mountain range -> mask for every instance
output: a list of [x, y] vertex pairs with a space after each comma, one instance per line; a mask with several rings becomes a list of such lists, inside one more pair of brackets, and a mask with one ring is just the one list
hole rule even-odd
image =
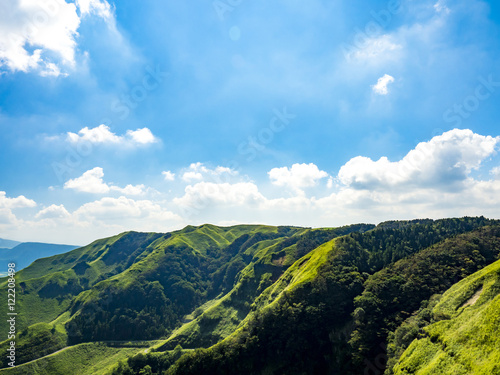
[[[95, 374], [110, 375], [133, 374], [439, 374], [500, 374], [499, 324], [500, 320], [500, 221], [477, 216], [437, 220], [388, 221], [378, 225], [359, 224], [336, 228], [306, 228], [286, 226], [245, 225], [222, 227], [207, 224], [167, 233], [126, 232], [65, 253], [39, 259], [17, 273], [16, 367], [8, 368], [8, 360], [1, 356], [2, 374]], [[7, 301], [7, 279], [0, 279], [0, 295]], [[4, 318], [0, 323], [0, 332], [8, 332], [8, 323]], [[0, 346], [6, 353], [10, 343], [4, 340]]]
[[31, 242], [20, 242], [2, 239], [0, 239], [0, 263], [5, 264], [12, 262], [16, 263], [16, 268], [20, 270], [28, 266], [37, 259], [67, 252], [77, 248], [79, 246]]

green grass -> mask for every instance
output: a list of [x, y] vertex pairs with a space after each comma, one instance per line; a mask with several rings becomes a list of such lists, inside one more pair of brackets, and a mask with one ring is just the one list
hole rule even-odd
[[[250, 305], [271, 281], [271, 273], [255, 274], [254, 269], [255, 265], [260, 262], [274, 268], [269, 257], [274, 253], [276, 247], [283, 239], [277, 239], [260, 241], [249, 248], [244, 252], [248, 255], [253, 254], [253, 261], [240, 272], [237, 283], [232, 290], [223, 296], [207, 302], [198, 309], [200, 312], [197, 317], [189, 316], [192, 320], [184, 324], [173, 332], [160, 350], [172, 349], [179, 344], [184, 348], [190, 348], [207, 347], [231, 335], [237, 328], [250, 310]], [[277, 272], [280, 267], [275, 267]]]
[[0, 370], [0, 374], [15, 375], [105, 375], [114, 367], [117, 362], [144, 350], [144, 348], [113, 348], [100, 343], [86, 343], [63, 349], [59, 352], [50, 355], [32, 362], [9, 369], [4, 369]]
[[316, 277], [319, 268], [328, 260], [329, 256], [335, 248], [335, 243], [336, 239], [334, 239], [321, 245], [300, 259], [294, 262], [277, 281], [271, 286], [267, 288], [255, 302], [255, 307], [261, 308], [275, 302], [284, 291], [290, 291], [298, 287], [302, 284], [312, 280]]
[[[414, 341], [403, 354], [399, 362], [394, 368], [394, 373], [398, 375], [409, 374], [424, 375], [441, 374], [445, 375], [468, 374], [500, 374], [500, 261], [497, 261], [456, 284], [447, 291], [433, 310], [434, 317], [445, 319], [425, 327], [426, 337]], [[472, 305], [465, 306], [466, 302], [482, 287], [482, 291], [476, 302]]]

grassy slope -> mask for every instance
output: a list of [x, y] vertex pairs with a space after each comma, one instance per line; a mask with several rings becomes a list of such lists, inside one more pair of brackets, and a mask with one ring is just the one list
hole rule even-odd
[[285, 290], [289, 291], [300, 284], [312, 280], [315, 276], [319, 267], [326, 261], [328, 254], [333, 248], [333, 240], [317, 247], [308, 243], [310, 253], [301, 258], [298, 249], [300, 243], [307, 243], [306, 238], [316, 237], [320, 233], [329, 238], [352, 231], [372, 229], [372, 225], [362, 226], [356, 225], [334, 229], [329, 228], [315, 229], [299, 229], [291, 236], [296, 240], [289, 246], [284, 245], [289, 239], [263, 240], [245, 250], [244, 255], [252, 257], [252, 261], [240, 272], [237, 282], [232, 290], [220, 298], [210, 301], [200, 308], [197, 316], [188, 316], [189, 321], [173, 332], [166, 342], [156, 350], [173, 349], [178, 343], [184, 348], [193, 348], [208, 347], [217, 343], [232, 335], [245, 325], [248, 320], [258, 311], [277, 300], [281, 293]]
[[[59, 255], [37, 260], [29, 267], [17, 273], [16, 280], [18, 285], [16, 307], [19, 314], [17, 318], [17, 329], [20, 334], [17, 339], [17, 347], [23, 349], [18, 356], [19, 360], [44, 355], [64, 347], [67, 336], [64, 325], [71, 318], [68, 309], [73, 304], [75, 299], [85, 302], [98, 298], [99, 292], [112, 282], [118, 287], [133, 284], [138, 276], [145, 270], [152, 271], [167, 246], [183, 244], [191, 246], [198, 255], [203, 256], [207, 248], [223, 248], [244, 233], [277, 233], [277, 227], [254, 225], [238, 226], [222, 228], [209, 225], [204, 225], [197, 228], [191, 227], [166, 235], [151, 233], [128, 232], [106, 239], [98, 240], [87, 246]], [[6, 278], [1, 283], [0, 296], [6, 293]], [[29, 350], [30, 346], [35, 349], [40, 342], [47, 342], [40, 350]], [[0, 331], [7, 331], [6, 321], [1, 321]], [[2, 350], [7, 344], [7, 340], [0, 344]]]
[[[189, 321], [173, 332], [161, 350], [166, 348], [173, 349], [178, 343], [184, 348], [193, 348], [210, 346], [232, 334], [247, 315], [254, 300], [267, 286], [273, 282], [273, 274], [281, 274], [283, 270], [283, 264], [273, 264], [272, 255], [284, 239], [278, 239], [261, 241], [247, 249], [244, 254], [253, 258], [250, 264], [241, 271], [237, 283], [231, 291], [220, 298], [208, 302], [200, 307], [198, 316], [188, 316]], [[280, 250], [291, 258], [296, 245], [293, 245]], [[300, 230], [294, 235], [299, 236], [309, 230]]]
[[[440, 301], [433, 310], [434, 315], [449, 318], [435, 323], [425, 328], [426, 337], [413, 341], [409, 348], [405, 351], [394, 369], [394, 374], [417, 374], [421, 375], [442, 374], [456, 375], [463, 374], [500, 374], [500, 261], [497, 261], [456, 284], [445, 293]], [[465, 306], [468, 300], [481, 290], [479, 298], [473, 305]]]
[[[48, 323], [55, 319], [70, 306], [72, 298], [109, 275], [119, 272], [126, 267], [127, 257], [122, 257], [122, 262], [111, 262], [110, 258], [116, 253], [120, 254], [125, 248], [133, 250], [140, 249], [141, 245], [149, 243], [161, 235], [129, 232], [109, 238], [96, 241], [89, 245], [63, 254], [37, 260], [29, 266], [16, 274], [17, 291], [16, 300], [16, 309], [19, 313], [17, 323], [17, 328], [19, 332], [32, 324], [42, 322]], [[7, 279], [3, 277], [0, 281], [0, 299], [6, 300]], [[0, 332], [4, 332], [7, 328], [6, 322], [2, 320], [0, 324]]]
[[[321, 286], [322, 281], [318, 283], [316, 279], [322, 280], [321, 269], [323, 265], [328, 264], [334, 259], [338, 259], [342, 264], [345, 257], [345, 265], [349, 268], [351, 256], [356, 261], [360, 261], [354, 253], [358, 250], [348, 248], [336, 252], [335, 240], [324, 244], [297, 261], [272, 285], [264, 291], [254, 304], [254, 309], [262, 316], [273, 314], [272, 310], [279, 310], [281, 305], [285, 305], [295, 291], [302, 289], [307, 292], [314, 284]], [[245, 347], [249, 342], [245, 337], [244, 333], [248, 324], [255, 326], [255, 321], [251, 312], [232, 335], [207, 350], [202, 350], [180, 360], [174, 367], [169, 370], [169, 374], [186, 373], [195, 373], [206, 365], [212, 370], [220, 364], [233, 360], [226, 361], [226, 353], [230, 350], [234, 352], [241, 350], [242, 359], [247, 359], [249, 353], [244, 353]], [[347, 283], [360, 281], [355, 279], [356, 272], [345, 273]], [[337, 332], [339, 336], [345, 335], [342, 328]], [[272, 367], [268, 367], [265, 371], [274, 371]], [[401, 227], [406, 227], [413, 224], [409, 223]], [[335, 287], [331, 292], [336, 293]], [[240, 358], [235, 357], [236, 363]], [[422, 250], [416, 247], [417, 252]], [[343, 346], [348, 346], [346, 341]], [[267, 314], [268, 310], [272, 314]], [[257, 322], [261, 319], [257, 318]], [[189, 363], [193, 363], [192, 367]], [[281, 370], [276, 368], [278, 372]], [[194, 369], [194, 372], [189, 372]]]
[[254, 313], [265, 314], [267, 310], [272, 310], [281, 300], [284, 296], [282, 292], [286, 291], [290, 292], [298, 288], [302, 285], [314, 279], [317, 274], [318, 270], [331, 256], [335, 249], [335, 243], [336, 239], [333, 239], [315, 249], [300, 259], [293, 263], [284, 273], [277, 282], [268, 287], [260, 296], [253, 305], [253, 311], [239, 324], [237, 329], [232, 330], [231, 334], [208, 350], [213, 350], [226, 345], [231, 345], [232, 342], [237, 342], [242, 332], [247, 329], [247, 325], [254, 319]]
[[144, 348], [117, 348], [109, 347], [103, 344], [95, 343], [86, 343], [63, 349], [61, 351], [35, 361], [9, 369], [4, 369], [0, 370], [0, 374], [13, 375], [67, 375], [71, 374], [86, 375], [100, 375], [107, 374], [112, 367], [119, 361], [144, 350]]

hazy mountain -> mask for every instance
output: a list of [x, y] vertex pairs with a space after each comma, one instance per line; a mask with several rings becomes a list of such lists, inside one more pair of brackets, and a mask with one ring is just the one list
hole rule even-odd
[[[37, 259], [51, 256], [67, 252], [77, 248], [77, 246], [42, 243], [30, 242], [23, 243], [18, 243], [12, 248], [0, 249], [0, 263], [5, 264], [12, 262], [16, 263], [16, 269], [20, 270], [26, 267]], [[16, 241], [10, 241], [13, 243]]]
[[0, 250], [3, 249], [9, 249], [14, 247], [20, 244], [21, 242], [5, 239], [0, 238]]

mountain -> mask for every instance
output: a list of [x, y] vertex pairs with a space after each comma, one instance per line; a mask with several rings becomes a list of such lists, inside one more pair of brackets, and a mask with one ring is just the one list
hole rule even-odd
[[20, 244], [21, 242], [10, 240], [0, 238], [0, 249], [10, 249]]
[[[479, 217], [471, 218], [385, 222], [378, 225], [361, 224], [337, 228], [309, 228], [248, 225], [221, 227], [206, 224], [169, 233], [123, 233], [62, 254], [38, 260], [15, 275], [19, 288], [16, 302], [17, 316], [16, 368], [0, 370], [7, 374], [235, 374], [356, 374], [398, 371], [421, 331], [437, 323], [429, 318], [429, 310], [437, 307], [439, 296], [478, 272], [487, 271], [500, 257], [500, 222]], [[1, 279], [0, 295], [6, 299], [6, 279]], [[486, 346], [498, 356], [498, 347], [487, 341]], [[0, 350], [8, 351], [7, 341], [0, 343]], [[7, 330], [7, 322], [0, 321], [0, 329]], [[487, 292], [493, 297], [496, 288]], [[1, 358], [3, 368], [8, 360]]]
[[431, 375], [436, 374], [450, 375], [461, 374], [500, 374], [500, 261], [497, 261], [454, 285], [441, 296], [437, 296], [433, 303], [433, 307], [419, 312], [416, 318], [408, 322], [399, 330], [398, 334], [405, 334], [413, 328], [418, 328], [419, 334], [411, 343], [403, 353], [395, 365], [393, 373], [397, 375], [423, 373]]
[[4, 240], [11, 244], [15, 244], [12, 248], [0, 249], [0, 263], [5, 264], [11, 262], [16, 263], [16, 269], [20, 270], [28, 266], [37, 259], [51, 256], [67, 252], [76, 248], [77, 246], [42, 243], [32, 242], [18, 243], [14, 241]]

